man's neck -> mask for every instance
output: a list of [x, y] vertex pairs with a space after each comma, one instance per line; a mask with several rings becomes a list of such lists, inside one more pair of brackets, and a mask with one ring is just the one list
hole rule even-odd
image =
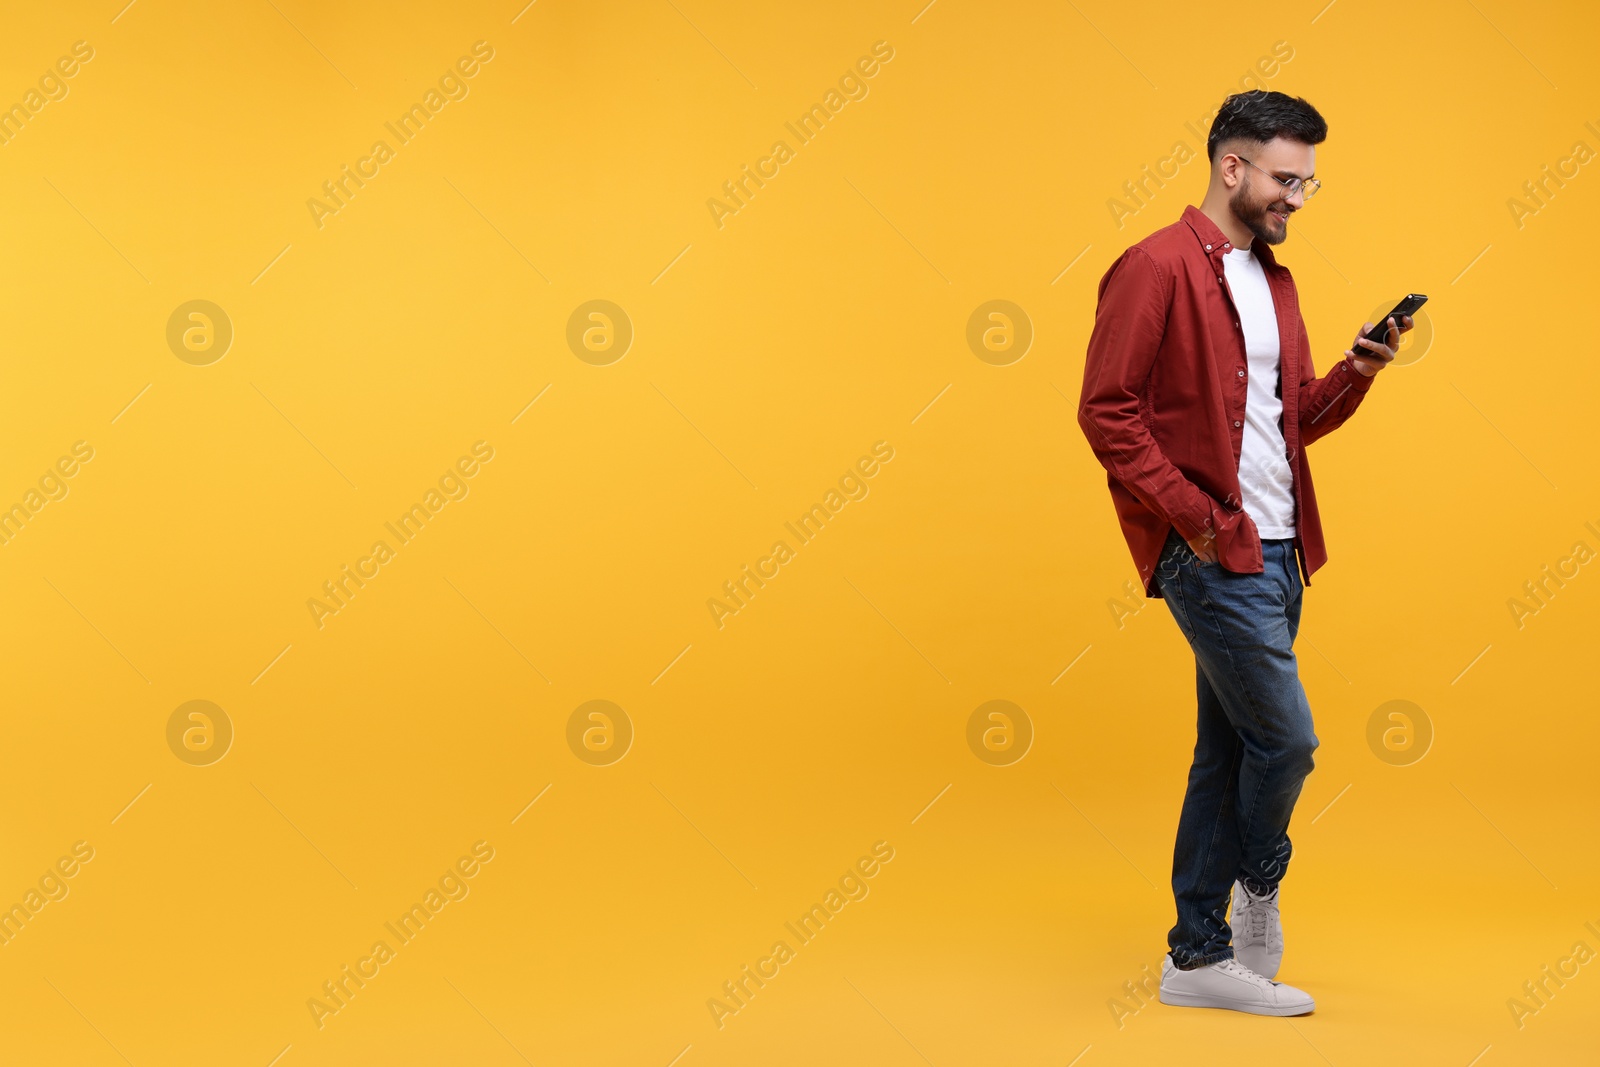
[[1208, 196], [1202, 203], [1199, 208], [1227, 237], [1234, 249], [1247, 251], [1251, 249], [1254, 234], [1237, 219], [1225, 202], [1217, 202]]

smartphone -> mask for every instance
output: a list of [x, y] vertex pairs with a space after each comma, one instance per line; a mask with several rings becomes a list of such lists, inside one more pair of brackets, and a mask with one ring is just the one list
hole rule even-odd
[[[1387, 320], [1392, 316], [1395, 320], [1395, 327], [1399, 330], [1403, 325], [1403, 317], [1411, 316], [1424, 305], [1429, 298], [1424, 294], [1408, 294], [1364, 337], [1376, 344], [1383, 345], [1387, 344], [1388, 325]], [[1356, 354], [1372, 354], [1370, 350], [1358, 344], [1351, 350]]]

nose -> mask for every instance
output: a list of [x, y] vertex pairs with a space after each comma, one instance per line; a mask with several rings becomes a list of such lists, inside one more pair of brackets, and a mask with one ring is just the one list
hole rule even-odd
[[1304, 200], [1304, 186], [1296, 190], [1292, 196], [1285, 198], [1285, 202], [1291, 205], [1295, 210], [1299, 210], [1303, 206]]

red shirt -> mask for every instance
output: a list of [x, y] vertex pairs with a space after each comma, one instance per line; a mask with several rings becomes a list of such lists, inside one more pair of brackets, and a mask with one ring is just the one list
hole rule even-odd
[[[1237, 573], [1263, 572], [1262, 543], [1252, 518], [1243, 510], [1238, 477], [1247, 391], [1248, 369], [1244, 337], [1222, 263], [1231, 241], [1201, 210], [1190, 205], [1178, 221], [1147, 236], [1113, 262], [1100, 281], [1095, 321], [1088, 344], [1078, 421], [1096, 457], [1108, 471], [1108, 484], [1123, 533], [1149, 597], [1160, 598], [1154, 570], [1170, 528], [1189, 540], [1212, 530], [1220, 566]], [[1345, 357], [1325, 376], [1317, 379], [1293, 278], [1265, 242], [1256, 238], [1250, 247], [1263, 269], [1273, 297], [1280, 342], [1281, 426], [1293, 479], [1297, 555], [1305, 584], [1327, 559], [1305, 447], [1338, 427], [1354, 413], [1374, 381]]]

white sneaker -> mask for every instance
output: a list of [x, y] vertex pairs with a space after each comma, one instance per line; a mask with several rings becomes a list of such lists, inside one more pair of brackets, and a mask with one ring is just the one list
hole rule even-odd
[[1240, 881], [1234, 883], [1230, 921], [1235, 958], [1250, 969], [1268, 979], [1274, 978], [1279, 971], [1284, 950], [1283, 931], [1278, 904], [1279, 888], [1275, 888], [1270, 896], [1255, 896]]
[[1178, 1006], [1223, 1008], [1260, 1015], [1293, 1016], [1311, 1012], [1316, 1007], [1313, 998], [1301, 990], [1266, 978], [1244, 966], [1234, 959], [1226, 959], [1210, 965], [1185, 971], [1176, 968], [1169, 953], [1164, 959], [1158, 996], [1161, 1003]]

